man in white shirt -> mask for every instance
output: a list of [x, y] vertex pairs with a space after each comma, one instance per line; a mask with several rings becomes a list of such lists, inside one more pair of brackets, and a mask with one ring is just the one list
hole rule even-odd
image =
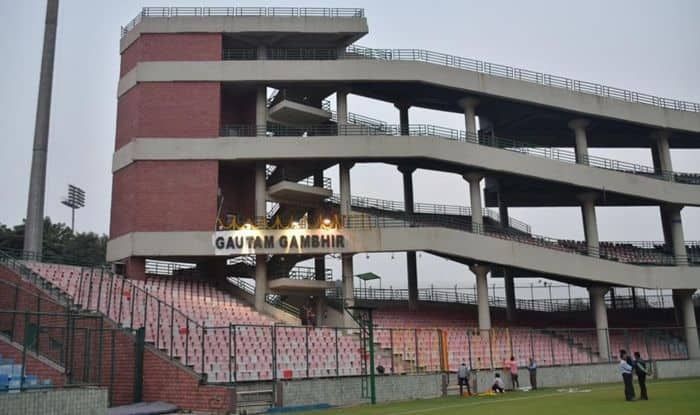
[[504, 393], [505, 388], [505, 384], [501, 378], [499, 373], [496, 373], [492, 387], [492, 391], [496, 393]]
[[470, 368], [463, 362], [458, 370], [458, 382], [460, 389], [460, 396], [463, 396], [463, 386], [466, 385], [468, 394], [471, 395], [469, 380]]
[[623, 379], [624, 385], [625, 399], [628, 401], [633, 401], [635, 394], [633, 387], [632, 379], [632, 375], [633, 367], [628, 363], [627, 358], [627, 354], [625, 350], [620, 350], [620, 356], [619, 369]]

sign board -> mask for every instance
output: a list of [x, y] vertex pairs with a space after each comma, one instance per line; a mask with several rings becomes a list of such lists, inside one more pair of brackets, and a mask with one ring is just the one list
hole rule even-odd
[[286, 229], [282, 230], [268, 229], [244, 229], [232, 231], [218, 231], [213, 234], [212, 241], [215, 251], [215, 255], [223, 255], [228, 256], [258, 254], [276, 254], [331, 253], [346, 252], [351, 246], [349, 239], [344, 235], [342, 230], [336, 229]]

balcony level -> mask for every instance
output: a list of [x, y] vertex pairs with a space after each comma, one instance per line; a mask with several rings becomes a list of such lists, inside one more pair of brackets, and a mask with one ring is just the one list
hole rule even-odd
[[147, 7], [122, 29], [122, 36], [120, 42], [120, 51], [123, 52], [143, 34], [192, 33], [224, 33], [223, 43], [259, 45], [290, 46], [301, 47], [310, 45], [319, 46], [347, 46], [368, 33], [368, 28], [363, 9], [349, 8], [263, 7]]

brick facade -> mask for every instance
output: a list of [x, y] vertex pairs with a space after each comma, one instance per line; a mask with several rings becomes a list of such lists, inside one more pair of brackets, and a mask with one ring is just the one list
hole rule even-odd
[[222, 33], [179, 33], [159, 34], [143, 33], [121, 54], [121, 60], [120, 77], [135, 67], [138, 62], [155, 61], [206, 61], [221, 60], [222, 54]]
[[203, 161], [138, 161], [115, 173], [113, 177], [112, 203], [110, 237], [115, 238], [126, 233], [140, 231], [146, 232], [161, 231], [197, 231], [214, 230], [217, 208], [218, 171], [219, 161], [205, 160]]
[[219, 82], [147, 82], [139, 83], [119, 98], [117, 108], [116, 141], [115, 146], [117, 150], [137, 137], [155, 138], [160, 137], [177, 138], [218, 137], [220, 128], [221, 88]]

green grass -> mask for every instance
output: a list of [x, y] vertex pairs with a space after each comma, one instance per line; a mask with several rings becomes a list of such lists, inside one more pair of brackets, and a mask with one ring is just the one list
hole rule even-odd
[[[453, 415], [461, 414], [496, 415], [512, 414], [523, 415], [642, 415], [646, 414], [655, 415], [671, 414], [676, 415], [700, 415], [700, 379], [681, 379], [677, 380], [657, 381], [647, 382], [650, 401], [625, 402], [622, 381], [617, 384], [589, 385], [576, 388], [578, 392], [563, 392], [556, 389], [544, 389], [533, 392], [513, 392], [495, 396], [483, 396], [466, 398], [452, 397], [387, 404], [365, 405], [321, 411], [307, 412], [303, 415]], [[638, 396], [639, 392], [635, 377], [635, 390]]]

